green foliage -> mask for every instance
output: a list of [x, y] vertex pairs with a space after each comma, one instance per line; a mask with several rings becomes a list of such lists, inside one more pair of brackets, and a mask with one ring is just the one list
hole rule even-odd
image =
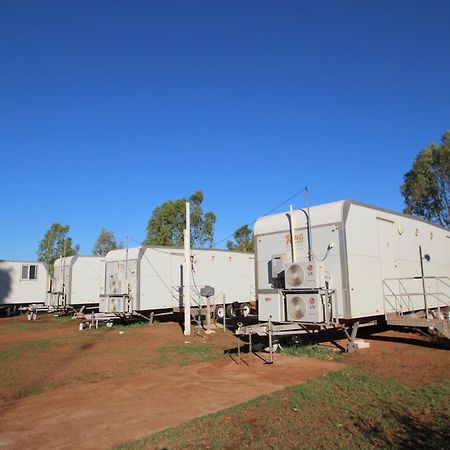
[[423, 149], [418, 155], [414, 161], [412, 169], [404, 175], [404, 182], [401, 188], [401, 192], [404, 198], [406, 207], [405, 212], [425, 219], [441, 225], [445, 227], [450, 227], [450, 131], [446, 131], [443, 136], [440, 145], [433, 143]]
[[234, 242], [229, 240], [227, 243], [227, 248], [230, 250], [249, 252], [253, 252], [253, 233], [248, 225], [243, 225], [234, 232], [233, 235]]
[[118, 244], [113, 233], [113, 232], [107, 230], [103, 227], [101, 230], [93, 249], [93, 255], [100, 256], [105, 256], [109, 251], [122, 248], [124, 246], [120, 243]]
[[41, 241], [37, 252], [39, 261], [45, 262], [48, 266], [50, 273], [53, 274], [54, 265], [54, 261], [61, 256], [70, 256], [77, 255], [79, 250], [79, 245], [73, 246], [72, 239], [68, 234], [70, 228], [69, 224], [64, 226], [58, 223], [53, 223]]
[[144, 244], [149, 245], [156, 245], [182, 247], [184, 242], [183, 237], [183, 233], [186, 218], [185, 209], [186, 202], [190, 201], [191, 223], [191, 245], [198, 247], [212, 246], [214, 238], [214, 228], [216, 217], [213, 212], [208, 212], [204, 213], [201, 205], [204, 197], [202, 191], [197, 191], [188, 198], [180, 198], [174, 201], [169, 200], [155, 208], [149, 221], [147, 227], [147, 234]]

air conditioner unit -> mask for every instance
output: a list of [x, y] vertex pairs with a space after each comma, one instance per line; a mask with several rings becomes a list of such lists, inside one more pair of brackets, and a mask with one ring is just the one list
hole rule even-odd
[[316, 289], [322, 287], [324, 287], [325, 275], [323, 264], [310, 261], [306, 262], [297, 262], [288, 264], [284, 266], [285, 282], [285, 289]]
[[324, 318], [322, 300], [320, 294], [311, 294], [290, 294], [286, 295], [286, 320], [290, 322], [298, 322], [319, 323], [324, 321]]
[[106, 313], [124, 313], [131, 312], [127, 300], [123, 297], [110, 297], [106, 296], [100, 298], [99, 307], [99, 312]]
[[110, 280], [110, 289], [109, 294], [112, 295], [126, 295], [129, 293], [128, 290], [129, 285], [128, 280], [120, 279], [116, 277], [111, 277]]

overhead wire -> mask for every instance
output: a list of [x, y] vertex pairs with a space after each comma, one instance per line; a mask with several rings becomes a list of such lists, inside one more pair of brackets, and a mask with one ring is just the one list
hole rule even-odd
[[[261, 216], [266, 216], [270, 214], [303, 192], [308, 191], [306, 186], [295, 193], [288, 198], [271, 209]], [[178, 298], [173, 294], [171, 289], [165, 282], [161, 275], [158, 272], [145, 253], [142, 253], [149, 263], [155, 273], [160, 280], [164, 285], [174, 299], [178, 300]], [[215, 241], [212, 245], [210, 249], [204, 249], [199, 251], [192, 255], [194, 257], [199, 255], [212, 248], [216, 247], [233, 236], [234, 232], [233, 233], [224, 238], [219, 241]], [[197, 286], [192, 266], [190, 267], [191, 272], [195, 289], [200, 296], [200, 292]], [[167, 252], [154, 247], [148, 246], [151, 250], [167, 254]], [[128, 239], [139, 245], [143, 245], [142, 243], [135, 240], [128, 235], [127, 238]], [[252, 225], [256, 223], [257, 219], [252, 220], [248, 225]]]
[[[296, 192], [292, 195], [259, 217], [263, 217], [268, 215], [275, 211], [280, 207], [307, 190], [307, 185], [300, 190]], [[214, 241], [209, 249], [218, 247], [217, 246], [233, 236], [234, 232], [219, 241]], [[129, 239], [139, 245], [143, 245], [142, 243], [135, 240], [128, 235], [128, 239]], [[251, 225], [255, 224], [258, 218], [257, 218], [247, 223]], [[167, 252], [158, 249], [154, 247], [150, 247], [155, 251], [159, 251], [163, 253]], [[202, 249], [196, 254], [199, 255], [208, 249]]]
[[[262, 217], [266, 216], [270, 214], [300, 194], [306, 191], [307, 187], [305, 185], [305, 187], [298, 191], [294, 194], [282, 202], [271, 209], [261, 216]], [[233, 231], [233, 233], [229, 235], [223, 239], [219, 241], [215, 241], [211, 246], [211, 248], [217, 247], [220, 244], [232, 237], [233, 237], [234, 233]], [[259, 218], [257, 218], [247, 224], [251, 226], [255, 224], [258, 219]], [[202, 253], [208, 249], [204, 249], [197, 253], [197, 255], [198, 255]]]

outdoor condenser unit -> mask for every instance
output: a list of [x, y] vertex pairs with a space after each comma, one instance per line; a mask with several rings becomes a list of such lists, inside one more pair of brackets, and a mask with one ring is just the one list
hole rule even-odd
[[285, 275], [285, 289], [316, 289], [323, 286], [325, 277], [323, 264], [319, 264], [312, 261], [306, 262], [297, 262], [285, 265], [284, 271]]
[[286, 321], [315, 322], [323, 322], [323, 309], [322, 300], [320, 294], [286, 294]]
[[104, 297], [100, 299], [99, 308], [99, 312], [116, 313], [124, 313], [131, 312], [126, 299], [123, 297]]
[[116, 277], [111, 277], [110, 282], [110, 293], [116, 295], [120, 294], [123, 295], [128, 295], [128, 280], [121, 280]]

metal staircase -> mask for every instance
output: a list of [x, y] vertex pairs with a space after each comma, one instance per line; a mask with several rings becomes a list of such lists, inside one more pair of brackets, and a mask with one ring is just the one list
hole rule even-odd
[[450, 279], [447, 277], [415, 277], [413, 278], [395, 278], [383, 280], [383, 289], [386, 323], [393, 326], [410, 327], [429, 330], [450, 340]]
[[442, 335], [449, 339], [450, 339], [450, 319], [432, 319], [409, 317], [400, 316], [394, 313], [392, 314], [386, 314], [386, 321], [388, 325], [418, 328], [433, 329]]

